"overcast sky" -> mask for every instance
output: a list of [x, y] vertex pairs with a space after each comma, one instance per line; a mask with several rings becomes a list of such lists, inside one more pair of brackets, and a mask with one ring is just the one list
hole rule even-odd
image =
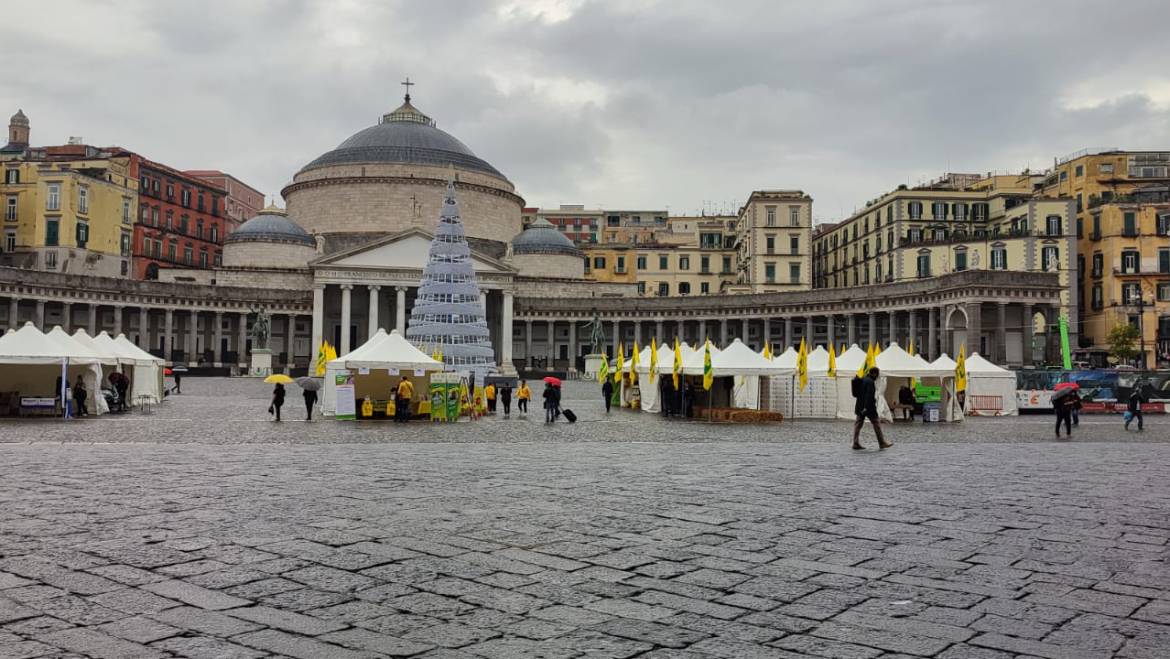
[[33, 144], [58, 144], [75, 134], [93, 145], [122, 145], [177, 168], [222, 168], [269, 194], [277, 194], [299, 168], [400, 104], [406, 75], [411, 76], [415, 104], [510, 178], [529, 205], [552, 207], [566, 202], [613, 208], [668, 208], [673, 215], [734, 208], [754, 188], [801, 188], [813, 196], [817, 220], [833, 221], [900, 183], [915, 183], [948, 171], [1044, 169], [1057, 157], [1084, 148], [1170, 149], [1170, 62], [1166, 37], [1170, 3], [1160, 0], [947, 1], [943, 0], [695, 0], [607, 2], [580, 0], [255, 0], [59, 0], [3, 4], [1, 112], [22, 108], [31, 119]]

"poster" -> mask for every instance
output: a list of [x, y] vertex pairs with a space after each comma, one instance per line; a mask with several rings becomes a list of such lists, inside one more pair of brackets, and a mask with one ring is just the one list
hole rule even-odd
[[[453, 373], [433, 373], [430, 381], [431, 421], [456, 421], [458, 418], [459, 376]], [[455, 407], [451, 406], [451, 400], [455, 400]]]
[[346, 373], [336, 375], [336, 403], [335, 418], [338, 420], [354, 420], [356, 417], [356, 407], [355, 394], [352, 374]]

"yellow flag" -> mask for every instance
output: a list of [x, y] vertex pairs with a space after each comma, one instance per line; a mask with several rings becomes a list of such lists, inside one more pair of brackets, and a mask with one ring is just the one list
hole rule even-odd
[[620, 383], [624, 376], [624, 368], [625, 364], [624, 355], [624, 343], [619, 343], [618, 350], [616, 356], [617, 364], [614, 370], [614, 379], [615, 383]]
[[[915, 355], [914, 341], [912, 337], [909, 342], [908, 347], [907, 353], [912, 356]], [[909, 386], [911, 390], [916, 390], [916, 378], [911, 377], [909, 382]]]
[[956, 393], [965, 391], [967, 387], [967, 370], [965, 364], [965, 344], [961, 345], [958, 358], [956, 362], [955, 373], [955, 381]]
[[658, 374], [658, 348], [656, 340], [656, 337], [652, 337], [649, 370], [649, 381], [653, 384]]
[[599, 383], [604, 383], [609, 376], [609, 364], [607, 355], [602, 352], [601, 359], [601, 363], [597, 375]]
[[766, 342], [763, 351], [763, 356], [770, 361], [773, 359], [773, 355], [771, 346], [770, 342]]
[[857, 373], [857, 377], [864, 377], [869, 370], [872, 358], [872, 344], [867, 344], [866, 355], [862, 364]]
[[322, 376], [325, 374], [327, 361], [327, 342], [323, 340], [319, 347], [315, 364], [315, 375]]
[[638, 376], [637, 369], [640, 364], [640, 352], [636, 337], [633, 344], [633, 352], [631, 356], [631, 363], [630, 376], [631, 384], [636, 384], [638, 380]]
[[802, 392], [806, 388], [808, 379], [807, 366], [807, 347], [804, 338], [802, 338], [797, 357], [797, 369], [799, 388]]
[[836, 377], [836, 351], [833, 345], [830, 343], [829, 349], [828, 372], [828, 377]]
[[678, 390], [680, 384], [679, 379], [679, 375], [681, 371], [681, 361], [682, 357], [678, 338], [676, 335], [674, 343], [674, 359], [672, 367], [672, 371], [673, 383], [675, 390]]
[[710, 347], [710, 340], [707, 340], [705, 344], [705, 348], [703, 372], [703, 386], [704, 390], [710, 390], [713, 383], [713, 371]]

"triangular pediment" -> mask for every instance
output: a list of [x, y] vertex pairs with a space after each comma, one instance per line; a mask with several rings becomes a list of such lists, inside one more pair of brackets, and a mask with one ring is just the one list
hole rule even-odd
[[[321, 267], [359, 269], [399, 269], [422, 270], [426, 265], [433, 235], [420, 229], [411, 229], [401, 233], [375, 240], [363, 245], [333, 254], [327, 255], [310, 262], [310, 267]], [[476, 272], [488, 272], [511, 273], [515, 270], [502, 262], [472, 249], [471, 253], [473, 266]]]

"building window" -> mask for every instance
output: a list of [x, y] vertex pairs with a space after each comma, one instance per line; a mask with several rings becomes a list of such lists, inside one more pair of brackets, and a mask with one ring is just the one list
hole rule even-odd
[[16, 247], [16, 231], [8, 230], [5, 235], [5, 252], [11, 252], [15, 251]]
[[1076, 165], [1074, 174], [1076, 178], [1083, 177], [1084, 173], [1084, 165]]
[[882, 265], [879, 259], [875, 264], [875, 281], [880, 282], [882, 278]]
[[789, 268], [790, 272], [790, 283], [795, 284], [801, 283], [801, 265], [798, 263], [792, 263]]
[[1083, 218], [1079, 217], [1076, 220], [1076, 236], [1079, 240], [1083, 238]]
[[1095, 278], [1100, 278], [1103, 274], [1103, 254], [1099, 252], [1092, 255], [1092, 259], [1091, 276]]
[[177, 250], [177, 242], [170, 242], [168, 245], [167, 256], [169, 260], [173, 262], [177, 260], [176, 252]]
[[766, 235], [766, 254], [775, 254], [775, 235]]
[[[636, 268], [639, 270], [645, 270], [647, 267], [647, 261], [646, 256], [640, 255], [636, 257]], [[212, 231], [214, 232], [215, 228], [213, 226]]]
[[774, 263], [767, 263], [765, 266], [765, 283], [776, 283], [776, 269]]
[[689, 256], [679, 256], [679, 270], [689, 270]]
[[122, 203], [122, 222], [125, 224], [131, 224], [131, 201], [127, 198], [123, 198]]
[[954, 221], [965, 221], [967, 218], [967, 203], [954, 203], [952, 209]]
[[593, 268], [599, 270], [605, 269], [606, 265], [606, 257], [593, 257]]
[[1092, 289], [1091, 302], [1092, 309], [1097, 310], [1103, 309], [1103, 290], [1101, 282], [1093, 283]]
[[981, 203], [973, 203], [971, 207], [973, 218], [976, 221], [983, 221], [987, 220], [989, 211], [989, 205], [986, 203], [979, 202]]
[[625, 261], [625, 256], [617, 256], [615, 264], [615, 272], [620, 274], [626, 272]]
[[184, 263], [187, 265], [191, 265], [193, 262], [193, 249], [191, 245], [187, 244], [184, 248]]
[[691, 288], [689, 282], [680, 282], [678, 285], [678, 291], [679, 295], [689, 295], [691, 292]]
[[1055, 246], [1044, 246], [1042, 249], [1042, 270], [1046, 272], [1051, 271], [1055, 271], [1059, 269], [1059, 248]]
[[16, 221], [18, 218], [18, 199], [16, 195], [9, 195], [6, 202], [5, 219], [8, 221]]
[[46, 209], [51, 211], [60, 210], [60, 184], [56, 183], [51, 183], [46, 186], [47, 193], [46, 198]]
[[55, 269], [57, 265], [57, 250], [51, 250], [44, 253], [44, 257], [45, 267], [48, 269]]
[[20, 180], [19, 173], [19, 169], [7, 169], [5, 176], [5, 182], [8, 184], [19, 184]]
[[1158, 282], [1156, 290], [1157, 301], [1162, 302], [1170, 301], [1170, 282]]
[[946, 220], [947, 216], [948, 204], [944, 202], [932, 202], [932, 217], [936, 220]]
[[190, 207], [191, 194], [189, 189], [184, 188], [181, 192], [181, 203], [183, 207]]
[[1094, 215], [1093, 220], [1093, 228], [1090, 237], [1093, 240], [1098, 240], [1101, 238], [1100, 219], [1100, 215]]
[[46, 227], [45, 242], [46, 246], [57, 246], [59, 243], [59, 218], [54, 217], [52, 218], [46, 218]]
[[205, 270], [208, 266], [208, 254], [206, 248], [201, 249], [199, 257], [199, 267]]
[[669, 256], [659, 256], [659, 270], [665, 270], [669, 269]]
[[1159, 272], [1165, 274], [1170, 272], [1170, 249], [1166, 248], [1159, 248]]
[[789, 212], [790, 226], [800, 226], [800, 206], [789, 206]]
[[217, 225], [213, 224], [210, 228], [210, 235], [209, 240], [214, 243], [219, 243], [218, 229]]
[[700, 282], [700, 293], [703, 295], [708, 295], [710, 292], [710, 286], [708, 282]]
[[907, 204], [908, 210], [909, 218], [913, 220], [921, 219], [922, 213], [922, 203], [917, 201], [912, 201]]
[[1046, 230], [1048, 236], [1062, 236], [1062, 218], [1057, 215], [1049, 215], [1046, 219]]
[[124, 231], [121, 233], [120, 252], [122, 256], [131, 256], [131, 233]]
[[78, 213], [88, 213], [88, 186], [79, 186], [78, 191]]
[[185, 235], [188, 233], [188, 225], [189, 217], [185, 214], [180, 216], [179, 227], [179, 232]]
[[929, 250], [923, 253], [920, 253], [917, 257], [917, 276], [920, 278], [925, 278], [930, 276], [931, 260]]
[[669, 295], [669, 284], [666, 282], [660, 282], [658, 288], [658, 296], [664, 297]]
[[[166, 187], [166, 193], [167, 199], [173, 201], [174, 197], [174, 186], [168, 183]], [[157, 192], [157, 182], [155, 188]]]
[[646, 287], [645, 282], [637, 282], [637, 290], [639, 295], [645, 295]]
[[731, 257], [724, 256], [722, 260], [722, 273], [730, 273], [732, 269], [731, 266]]
[[78, 221], [76, 225], [76, 231], [75, 231], [77, 247], [84, 249], [88, 243], [89, 233], [88, 223], [83, 221]]
[[766, 206], [766, 226], [772, 227], [776, 225], [776, 206]]
[[706, 274], [710, 274], [710, 257], [706, 255], [702, 255], [700, 261], [700, 265], [701, 273]]
[[143, 175], [140, 182], [140, 189], [144, 192], [149, 192], [150, 188], [150, 180], [147, 176]]
[[1140, 268], [1140, 253], [1135, 250], [1124, 250], [1122, 253], [1122, 265], [1121, 270], [1123, 274], [1134, 274], [1139, 272]]
[[799, 255], [799, 243], [800, 245], [799, 236], [790, 236], [790, 255]]
[[967, 252], [964, 250], [957, 250], [955, 253], [954, 265], [955, 263], [954, 270], [957, 272], [964, 271], [968, 268], [967, 261]]
[[1140, 298], [1141, 291], [1139, 283], [1124, 283], [1122, 286], [1122, 303], [1125, 305], [1137, 304]]
[[1123, 236], [1128, 237], [1135, 237], [1138, 235], [1137, 226], [1136, 213], [1132, 212], [1125, 212], [1123, 215]]
[[152, 188], [155, 195], [157, 196], [158, 192], [159, 192], [160, 186], [159, 180], [156, 179], [152, 181]]
[[1156, 233], [1160, 236], [1170, 236], [1170, 213], [1163, 214], [1156, 217]]
[[204, 194], [200, 193], [197, 198], [197, 210], [201, 212], [204, 211], [205, 201]]
[[202, 219], [196, 219], [196, 237], [201, 240], [203, 239], [203, 223]]

